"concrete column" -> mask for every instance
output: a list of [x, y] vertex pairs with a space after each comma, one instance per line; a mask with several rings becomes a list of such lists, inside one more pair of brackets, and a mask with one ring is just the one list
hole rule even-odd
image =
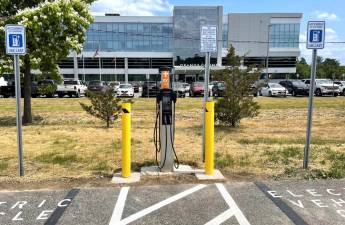
[[222, 42], [223, 24], [223, 7], [221, 6], [219, 6], [219, 16], [218, 23], [217, 42], [217, 66], [221, 66], [222, 64]]
[[129, 58], [125, 57], [125, 83], [128, 83], [128, 59]]
[[79, 79], [78, 74], [78, 65], [77, 54], [74, 50], [73, 55], [74, 69], [73, 67], [74, 75], [74, 80], [78, 80]]

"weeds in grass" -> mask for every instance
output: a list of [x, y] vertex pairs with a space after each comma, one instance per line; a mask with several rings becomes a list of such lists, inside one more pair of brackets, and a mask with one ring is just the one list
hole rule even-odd
[[91, 169], [94, 171], [101, 172], [105, 172], [110, 170], [110, 168], [107, 162], [106, 161], [102, 161], [98, 163], [91, 166]]
[[303, 158], [303, 149], [300, 148], [295, 146], [286, 146], [288, 147], [283, 147], [278, 150], [273, 151], [271, 150], [266, 150], [262, 155], [268, 158], [265, 161], [265, 162], [279, 165], [278, 164], [282, 163], [285, 165], [289, 165], [295, 158], [295, 160], [299, 160]]
[[345, 176], [345, 153], [341, 152], [337, 152], [333, 151], [328, 154], [328, 157], [327, 157], [331, 164], [330, 168], [328, 172], [328, 177], [338, 179], [344, 178]]
[[227, 154], [224, 156], [223, 156], [219, 153], [217, 152], [215, 155], [215, 164], [217, 168], [222, 169], [228, 167], [233, 167], [235, 164], [235, 160], [233, 156], [229, 154]]
[[[291, 139], [285, 138], [281, 139], [275, 138], [258, 138], [254, 139], [240, 139], [236, 142], [242, 145], [246, 145], [253, 144], [251, 145], [258, 144], [263, 144], [272, 145], [276, 144], [280, 145], [293, 144], [303, 144], [305, 143], [305, 139]], [[316, 145], [326, 145], [330, 144], [341, 145], [345, 144], [345, 140], [329, 139], [325, 140], [325, 139], [316, 138], [312, 140], [311, 144]]]
[[6, 161], [1, 161], [0, 164], [0, 172], [7, 170], [8, 166], [8, 162]]
[[54, 152], [50, 152], [48, 153], [44, 153], [36, 157], [35, 160], [36, 160], [43, 163], [53, 164], [57, 164], [67, 166], [75, 162], [78, 162], [78, 158], [76, 154], [74, 153], [64, 153]]

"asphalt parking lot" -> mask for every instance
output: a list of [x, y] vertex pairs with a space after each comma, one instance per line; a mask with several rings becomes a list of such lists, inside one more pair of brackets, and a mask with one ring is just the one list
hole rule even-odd
[[267, 225], [274, 224], [345, 224], [345, 181], [315, 181], [311, 182], [303, 181], [297, 182], [285, 181], [280, 182], [194, 184], [162, 186], [142, 186], [115, 188], [77, 189], [50, 191], [0, 192], [0, 224], [71, 224], [75, 225], [88, 224], [110, 225], [119, 224], [236, 224], [244, 225], [253, 224]]

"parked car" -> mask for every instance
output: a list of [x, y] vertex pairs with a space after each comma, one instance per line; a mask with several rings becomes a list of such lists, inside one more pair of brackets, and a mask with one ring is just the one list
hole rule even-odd
[[98, 94], [103, 94], [112, 87], [107, 86], [105, 82], [103, 81], [90, 81], [87, 90], [88, 91]]
[[117, 91], [117, 96], [120, 97], [134, 97], [134, 89], [132, 85], [127, 83], [128, 84], [120, 84], [120, 85]]
[[159, 90], [159, 83], [154, 81], [145, 81], [143, 84], [142, 91], [142, 95], [143, 97], [148, 96], [156, 96]]
[[113, 82], [109, 82], [109, 86], [113, 88], [115, 93], [116, 93], [120, 85], [120, 82], [118, 81], [111, 81]]
[[287, 92], [286, 88], [277, 83], [269, 83], [265, 85], [260, 89], [260, 95], [265, 96], [270, 96], [268, 97], [275, 96], [281, 96], [285, 97], [287, 96]]
[[[316, 79], [315, 82], [315, 94], [316, 96], [331, 95], [338, 96], [340, 92], [339, 87], [338, 85], [333, 83], [334, 82], [328, 79]], [[304, 80], [305, 83], [308, 87], [309, 89], [310, 85], [310, 79], [306, 79], [308, 80]]]
[[[8, 85], [6, 86], [1, 86], [0, 89], [0, 96], [1, 94], [4, 98], [15, 97], [15, 82], [13, 81], [8, 81]], [[37, 82], [32, 82], [31, 85], [31, 97], [33, 97], [34, 98], [39, 96], [38, 89], [38, 87]], [[24, 88], [22, 84], [21, 86], [21, 95], [23, 98], [24, 94]]]
[[288, 92], [289, 93], [294, 96], [300, 95], [304, 95], [305, 96], [309, 94], [309, 89], [307, 85], [303, 82], [300, 80], [293, 80], [291, 81], [289, 80], [285, 81], [283, 81], [279, 82], [279, 84], [286, 88]]
[[223, 82], [216, 82], [218, 83], [214, 83], [213, 86], [212, 90], [213, 96], [218, 97], [223, 97], [225, 92], [225, 83]]
[[205, 94], [204, 93], [204, 83], [202, 82], [196, 82], [192, 83], [190, 91], [190, 95], [191, 97], [201, 95]]
[[131, 82], [132, 87], [133, 85], [134, 93], [141, 93], [142, 91], [142, 86], [140, 82]]
[[186, 96], [188, 95], [189, 97], [191, 85], [187, 83], [182, 83], [182, 87], [183, 86], [185, 90]]
[[184, 97], [182, 98], [186, 97], [186, 89], [183, 84], [184, 83], [178, 82], [174, 82], [172, 85], [173, 92], [174, 91], [177, 95], [177, 97]]
[[3, 79], [5, 78], [1, 77], [0, 78], [0, 87], [3, 86], [7, 86], [8, 84], [8, 82]]
[[81, 95], [85, 96], [85, 91], [86, 93], [87, 88], [83, 83], [82, 81], [78, 80], [64, 80], [62, 85], [58, 85], [57, 88], [57, 93], [59, 97], [60, 98], [65, 97], [63, 96], [67, 95], [70, 97], [74, 96], [79, 98]]
[[339, 91], [340, 95], [341, 95], [345, 96], [345, 81], [335, 81], [334, 83], [338, 85], [339, 87]]
[[37, 86], [37, 96], [39, 95], [44, 96], [50, 98], [54, 97], [57, 92], [57, 84], [55, 80], [50, 79], [46, 79], [44, 80], [38, 81]]

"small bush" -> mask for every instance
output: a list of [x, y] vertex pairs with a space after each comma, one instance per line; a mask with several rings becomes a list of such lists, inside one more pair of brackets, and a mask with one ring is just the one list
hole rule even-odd
[[109, 128], [111, 124], [119, 118], [121, 111], [121, 104], [120, 106], [121, 101], [120, 99], [115, 97], [114, 92], [112, 89], [107, 89], [104, 94], [99, 94], [91, 92], [87, 92], [87, 95], [91, 102], [91, 105], [87, 105], [83, 103], [80, 103], [81, 107], [89, 114], [106, 122], [107, 129], [108, 128]]
[[107, 163], [108, 162], [102, 161], [98, 163], [97, 164], [92, 166], [91, 169], [95, 171], [101, 172], [105, 172], [109, 170], [109, 167]]

